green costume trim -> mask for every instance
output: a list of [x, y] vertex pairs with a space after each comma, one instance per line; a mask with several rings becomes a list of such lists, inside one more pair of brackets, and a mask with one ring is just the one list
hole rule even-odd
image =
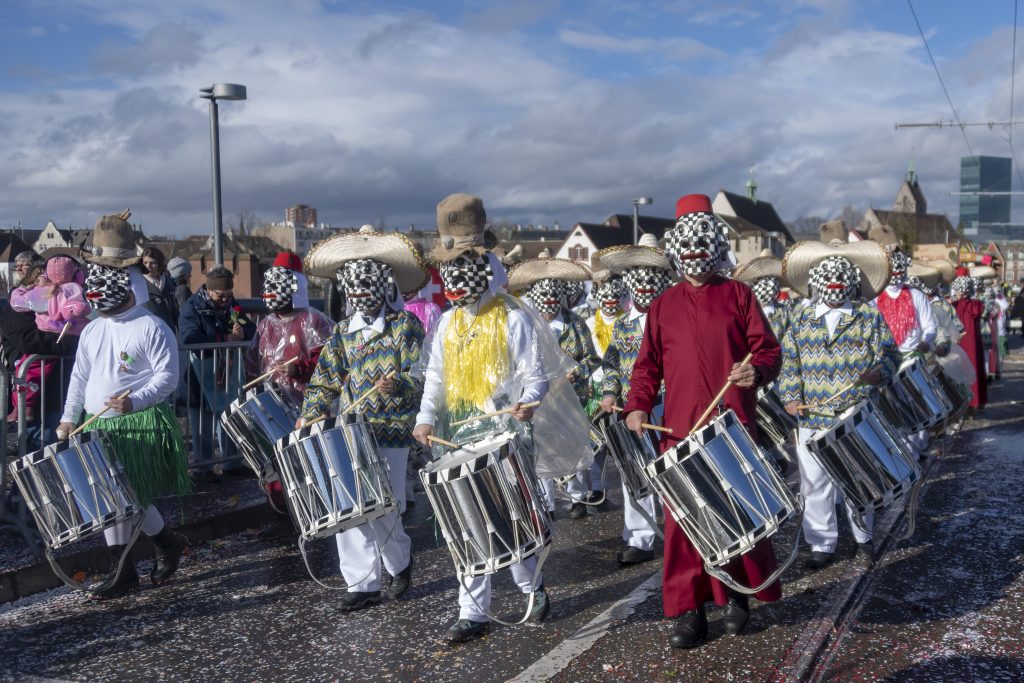
[[170, 494], [182, 495], [191, 492], [191, 481], [188, 475], [188, 458], [179, 424], [166, 403], [160, 403], [147, 409], [115, 417], [98, 419], [87, 427], [86, 431], [101, 430], [106, 433], [114, 450], [113, 456], [122, 464], [127, 479], [144, 507], [163, 495]]

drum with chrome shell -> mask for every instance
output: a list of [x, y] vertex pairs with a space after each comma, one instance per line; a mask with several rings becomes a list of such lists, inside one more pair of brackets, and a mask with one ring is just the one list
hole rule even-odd
[[[888, 419], [910, 433], [931, 429], [942, 424], [954, 413], [955, 407], [950, 401], [938, 380], [929, 370], [922, 358], [914, 357], [904, 361], [889, 383], [879, 390]], [[903, 418], [897, 418], [895, 413], [901, 413]]]
[[516, 432], [508, 431], [465, 444], [428, 464], [420, 473], [425, 490], [450, 551], [457, 571], [462, 576], [478, 576], [490, 574], [541, 553], [552, 541], [551, 523], [537, 488], [537, 478], [533, 464]]
[[795, 434], [798, 427], [797, 418], [789, 414], [786, 410], [777, 394], [767, 387], [760, 387], [758, 391], [758, 400], [756, 406], [756, 417], [759, 440], [764, 447], [774, 447], [786, 454], [786, 447], [795, 443]]
[[301, 537], [306, 540], [326, 537], [383, 516], [397, 508], [397, 502], [392, 492], [386, 463], [380, 455], [370, 427], [361, 414], [349, 413], [338, 417], [333, 423], [318, 422], [295, 431], [277, 442], [276, 457], [281, 482]]
[[620, 474], [628, 492], [634, 500], [639, 500], [655, 492], [645, 468], [658, 457], [658, 453], [648, 433], [639, 435], [627, 428], [624, 420], [609, 420], [601, 424], [609, 452], [619, 470]]
[[276, 445], [279, 440], [288, 436], [293, 430], [300, 413], [299, 408], [277, 387], [270, 386], [263, 390], [251, 390], [244, 396], [231, 403], [228, 410], [222, 414], [221, 420], [225, 430], [237, 446], [246, 462], [264, 482], [272, 480], [277, 477], [273, 465]]

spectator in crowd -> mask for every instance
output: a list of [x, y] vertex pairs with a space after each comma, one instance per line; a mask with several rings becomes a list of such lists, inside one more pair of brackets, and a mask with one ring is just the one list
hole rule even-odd
[[191, 263], [186, 259], [179, 257], [174, 257], [167, 262], [167, 271], [174, 283], [174, 299], [179, 312], [184, 309], [185, 304], [192, 295], [192, 291], [190, 287], [190, 281], [192, 269]]
[[166, 258], [162, 251], [155, 247], [147, 247], [142, 253], [142, 264], [144, 276], [148, 287], [149, 301], [145, 304], [145, 308], [159, 317], [175, 332], [177, 325], [179, 310], [175, 297], [175, 284], [168, 272]]
[[[221, 432], [219, 416], [232, 400], [232, 393], [237, 393], [244, 375], [233, 348], [191, 352], [190, 362], [193, 372], [188, 375], [188, 408], [194, 463], [194, 478], [199, 481], [214, 481], [218, 478], [213, 469], [213, 440], [216, 435], [222, 458], [227, 458], [235, 452], [234, 446]], [[256, 327], [245, 315], [233, 297], [233, 272], [222, 266], [213, 266], [206, 273], [206, 282], [189, 299], [181, 311], [178, 322], [179, 340], [184, 345], [250, 341], [255, 333]], [[224, 467], [224, 473], [243, 475], [250, 472], [242, 463]]]
[[[1015, 297], [1010, 317], [1011, 321], [1016, 320], [1020, 326], [1016, 328], [1019, 335], [1024, 335], [1024, 286]], [[1022, 279], [1022, 285], [1024, 285], [1024, 279]]]

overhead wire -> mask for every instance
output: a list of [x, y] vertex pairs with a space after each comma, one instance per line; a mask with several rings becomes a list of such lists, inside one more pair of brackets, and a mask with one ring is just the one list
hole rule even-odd
[[1013, 33], [1011, 64], [1010, 116], [1008, 120], [1010, 124], [1008, 127], [1008, 140], [1012, 158], [1021, 186], [1024, 187], [1024, 176], [1017, 158], [1013, 141], [1013, 124], [1015, 81], [1015, 69], [1016, 47], [1017, 28], [1018, 18], [1018, 4], [1019, 0], [1014, 0], [1014, 10]]

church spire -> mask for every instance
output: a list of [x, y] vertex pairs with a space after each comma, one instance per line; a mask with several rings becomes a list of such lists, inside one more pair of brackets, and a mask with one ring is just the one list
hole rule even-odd
[[911, 160], [908, 167], [908, 171], [906, 175], [906, 181], [911, 185], [916, 185], [917, 183], [915, 164], [913, 160]]
[[749, 178], [745, 186], [746, 188], [748, 198], [755, 202], [758, 200], [756, 195], [758, 186], [753, 175], [753, 171], [752, 167], [749, 171]]

